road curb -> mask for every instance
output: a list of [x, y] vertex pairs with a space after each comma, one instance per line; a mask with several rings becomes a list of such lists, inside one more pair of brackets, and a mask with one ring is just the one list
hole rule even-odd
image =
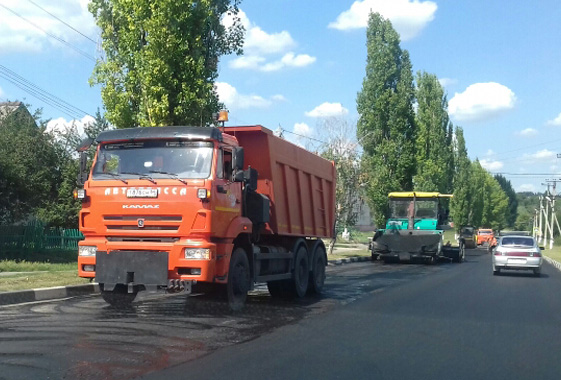
[[549, 257], [544, 255], [543, 258], [547, 261], [557, 269], [561, 271], [561, 263]]
[[337, 266], [342, 265], [347, 263], [356, 262], [370, 261], [372, 260], [370, 256], [361, 256], [359, 257], [353, 257], [341, 259], [332, 260], [328, 260], [328, 266]]
[[64, 298], [85, 295], [99, 292], [99, 288], [98, 284], [87, 284], [85, 285], [78, 285], [44, 288], [11, 292], [4, 292], [0, 293], [0, 305], [6, 305], [23, 303], [47, 300]]

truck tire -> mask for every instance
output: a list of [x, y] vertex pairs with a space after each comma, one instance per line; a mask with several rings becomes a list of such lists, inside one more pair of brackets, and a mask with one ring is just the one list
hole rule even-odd
[[103, 291], [103, 284], [100, 284], [102, 298], [106, 302], [113, 307], [118, 308], [126, 308], [130, 306], [133, 301], [136, 297], [137, 291], [128, 294], [127, 287], [123, 285], [116, 285], [113, 291]]
[[293, 292], [295, 296], [301, 298], [305, 296], [308, 288], [310, 267], [309, 266], [308, 255], [306, 246], [302, 244], [297, 249], [295, 257], [294, 269], [292, 282]]
[[309, 280], [308, 288], [308, 292], [314, 294], [321, 294], [324, 286], [325, 278], [326, 267], [325, 254], [325, 249], [322, 245], [318, 244], [316, 246], [311, 267], [311, 272]]
[[238, 247], [233, 251], [230, 263], [228, 275], [228, 281], [226, 287], [227, 298], [229, 307], [233, 311], [239, 311], [244, 307], [250, 286], [250, 273], [249, 262], [246, 253], [242, 248]]

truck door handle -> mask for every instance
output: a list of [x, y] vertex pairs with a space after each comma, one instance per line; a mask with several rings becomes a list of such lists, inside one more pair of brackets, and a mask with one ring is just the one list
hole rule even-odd
[[217, 192], [219, 193], [223, 193], [223, 194], [227, 193], [227, 190], [223, 187], [225, 186], [219, 185], [217, 185]]

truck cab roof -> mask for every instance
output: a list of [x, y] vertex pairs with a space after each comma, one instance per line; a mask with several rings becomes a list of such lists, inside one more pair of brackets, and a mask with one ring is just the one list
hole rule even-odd
[[101, 132], [95, 140], [99, 143], [115, 142], [141, 140], [164, 139], [184, 139], [207, 140], [215, 140], [220, 142], [224, 141], [222, 133], [218, 128], [212, 127], [169, 126], [165, 127], [144, 127], [110, 130]]

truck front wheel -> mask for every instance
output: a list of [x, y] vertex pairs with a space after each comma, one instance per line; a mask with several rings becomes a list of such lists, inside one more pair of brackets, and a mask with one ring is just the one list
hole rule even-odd
[[137, 291], [128, 294], [127, 287], [123, 285], [116, 285], [113, 291], [107, 291], [103, 290], [103, 284], [100, 284], [102, 298], [103, 298], [105, 302], [116, 308], [125, 308], [130, 306], [130, 305], [136, 297]]
[[249, 262], [245, 251], [241, 248], [236, 248], [232, 254], [229, 270], [228, 281], [226, 286], [228, 302], [229, 306], [232, 311], [238, 311], [242, 309], [245, 304], [250, 286], [250, 273]]

